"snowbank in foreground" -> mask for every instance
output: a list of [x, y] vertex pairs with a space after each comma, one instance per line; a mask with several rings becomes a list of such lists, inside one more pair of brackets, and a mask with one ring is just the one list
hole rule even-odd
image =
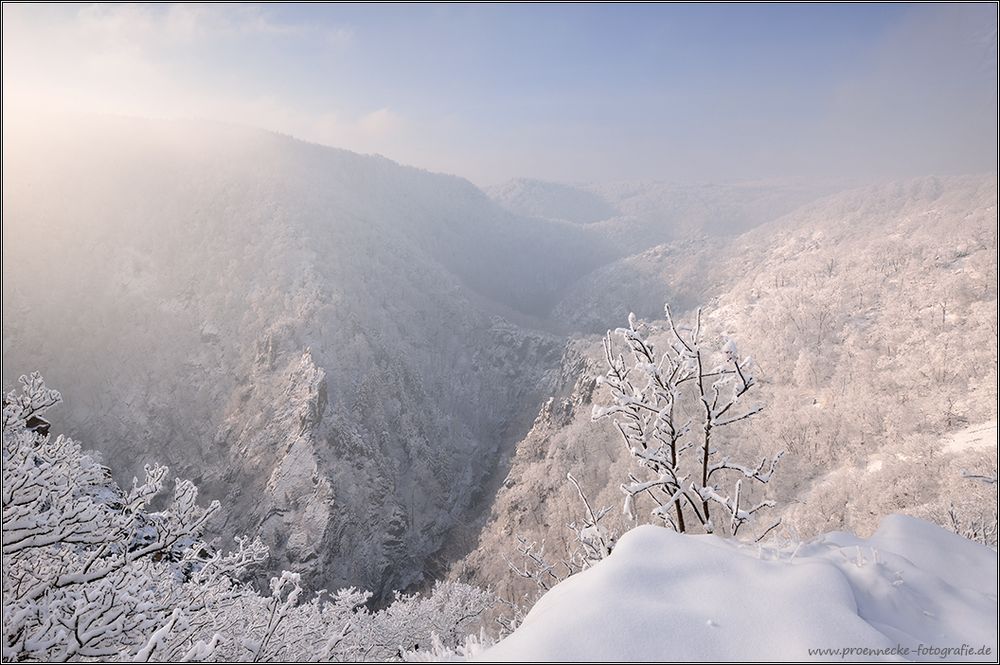
[[[919, 519], [895, 515], [885, 518], [876, 533], [867, 540], [843, 533], [832, 533], [796, 548], [776, 549], [736, 543], [711, 536], [684, 536], [660, 527], [643, 526], [626, 533], [609, 559], [548, 591], [513, 634], [478, 656], [483, 660], [517, 661], [544, 660], [680, 661], [731, 660], [942, 660], [941, 648], [965, 648], [965, 653], [949, 653], [948, 660], [997, 660], [997, 553]], [[847, 647], [889, 651], [846, 654], [817, 651]]]

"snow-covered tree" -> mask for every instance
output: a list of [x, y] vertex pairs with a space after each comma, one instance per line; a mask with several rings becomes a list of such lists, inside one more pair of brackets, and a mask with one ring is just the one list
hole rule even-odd
[[352, 655], [354, 660], [395, 660], [410, 652], [433, 648], [435, 643], [451, 648], [464, 644], [466, 636], [473, 633], [479, 618], [496, 603], [492, 593], [463, 583], [438, 581], [427, 595], [396, 594], [395, 602], [383, 610], [365, 615], [355, 639], [356, 647]]
[[6, 394], [3, 412], [3, 649], [5, 657], [40, 659], [113, 658], [136, 636], [155, 633], [168, 623], [178, 586], [172, 581], [184, 571], [178, 560], [184, 561], [205, 521], [219, 507], [216, 502], [203, 509], [196, 502], [197, 491], [189, 481], [175, 481], [172, 502], [162, 511], [146, 512], [150, 500], [163, 490], [166, 467], [146, 467], [145, 479], [123, 492], [112, 482], [109, 471], [82, 452], [78, 443], [64, 436], [52, 437], [27, 425], [60, 399], [57, 392], [47, 389], [39, 375], [22, 378], [23, 392]]
[[974, 473], [962, 470], [961, 476], [980, 485], [980, 489], [988, 489], [984, 497], [975, 493], [968, 493], [961, 507], [951, 503], [943, 516], [936, 516], [939, 523], [962, 536], [997, 550], [1000, 525], [998, 521], [997, 498], [998, 474], [995, 467], [991, 473]]
[[372, 594], [351, 588], [331, 594], [320, 592], [306, 602], [299, 573], [286, 571], [271, 579], [267, 594], [242, 581], [247, 570], [267, 559], [267, 548], [258, 540], [237, 537], [235, 550], [224, 554], [201, 541], [201, 531], [209, 517], [220, 508], [217, 501], [200, 507], [193, 483], [175, 478], [170, 501], [157, 500], [160, 510], [152, 510], [153, 501], [165, 491], [166, 467], [147, 467], [145, 478], [126, 491], [119, 488], [106, 468], [95, 462], [75, 441], [63, 436], [52, 437], [35, 425], [43, 412], [61, 399], [37, 374], [22, 378], [22, 390], [5, 395], [3, 412], [2, 541], [2, 654], [5, 661], [126, 660], [149, 661], [308, 661], [397, 659], [418, 649], [458, 650], [494, 601], [493, 594], [461, 583], [439, 584], [427, 595], [401, 595], [387, 608], [371, 612], [366, 606]]
[[617, 538], [601, 522], [609, 511], [610, 507], [604, 507], [595, 511], [579, 482], [571, 473], [567, 473], [567, 478], [574, 487], [585, 509], [585, 513], [580, 523], [574, 522], [568, 525], [575, 535], [578, 546], [578, 557], [582, 562], [581, 567], [586, 568], [608, 557], [613, 549]]
[[584, 509], [583, 518], [565, 525], [573, 534], [573, 539], [565, 545], [563, 555], [554, 557], [546, 553], [546, 544], [527, 540], [523, 535], [517, 535], [516, 558], [503, 557], [509, 570], [514, 576], [534, 583], [535, 589], [526, 593], [521, 597], [502, 600], [508, 611], [495, 618], [505, 632], [511, 632], [526, 615], [528, 609], [547, 591], [562, 581], [608, 557], [614, 548], [617, 536], [601, 522], [610, 510], [607, 506], [595, 510], [579, 482], [571, 473], [567, 473], [567, 479], [574, 488]]
[[[648, 337], [654, 329], [630, 314], [628, 327], [608, 332], [603, 343], [609, 372], [600, 381], [612, 397], [609, 405], [593, 407], [592, 419], [613, 418], [628, 450], [645, 473], [644, 478], [630, 473], [629, 482], [622, 485], [626, 512], [632, 517], [635, 499], [645, 494], [657, 504], [651, 514], [679, 532], [691, 531], [696, 526], [708, 533], [728, 531], [733, 536], [761, 510], [774, 505], [771, 500], [751, 501], [744, 480], [764, 484], [770, 480], [781, 454], [752, 466], [739, 463], [719, 452], [717, 432], [757, 415], [762, 406], [745, 406], [746, 396], [756, 386], [750, 357], [740, 358], [734, 341], [726, 340], [718, 352], [704, 344], [700, 309], [691, 328], [677, 325], [666, 306], [667, 343], [660, 354]], [[731, 492], [722, 488], [721, 483], [725, 477], [737, 476]], [[713, 515], [713, 509], [722, 513], [724, 521]]]

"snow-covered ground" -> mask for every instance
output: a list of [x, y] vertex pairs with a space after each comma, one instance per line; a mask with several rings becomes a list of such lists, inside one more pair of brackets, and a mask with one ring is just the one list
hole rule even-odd
[[955, 433], [943, 443], [942, 451], [948, 453], [957, 453], [967, 450], [996, 448], [998, 437], [997, 422], [973, 425]]
[[480, 655], [480, 659], [499, 661], [616, 661], [921, 660], [997, 660], [997, 552], [913, 517], [894, 515], [885, 518], [869, 540], [837, 531], [805, 544], [779, 548], [742, 544], [712, 536], [686, 536], [655, 526], [642, 526], [625, 534], [610, 558], [556, 586], [539, 601], [514, 633]]

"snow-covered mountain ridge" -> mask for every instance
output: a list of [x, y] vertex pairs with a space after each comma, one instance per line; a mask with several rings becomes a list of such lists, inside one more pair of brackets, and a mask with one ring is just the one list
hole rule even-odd
[[[758, 459], [786, 451], [768, 488], [784, 537], [802, 539], [841, 528], [868, 535], [885, 513], [903, 511], [966, 531], [993, 522], [994, 488], [964, 479], [963, 472], [991, 473], [996, 465], [996, 440], [984, 446], [956, 446], [954, 437], [996, 421], [996, 178], [929, 178], [857, 189], [826, 197], [737, 237], [661, 245], [600, 267], [575, 284], [554, 311], [579, 330], [596, 332], [625, 325], [630, 311], [654, 323], [663, 318], [663, 302], [672, 303], [675, 313], [700, 304], [705, 307], [705, 328], [714, 339], [730, 336], [754, 362], [762, 413], [728, 433], [725, 443], [741, 459]], [[515, 535], [542, 544], [557, 560], [572, 543], [573, 533], [563, 526], [580, 519], [580, 502], [566, 475], [572, 472], [595, 505], [614, 508], [606, 519], [622, 532], [632, 524], [621, 516], [622, 486], [634, 468], [621, 436], [608, 421], [592, 422], [592, 406], [607, 403], [595, 380], [607, 371], [599, 337], [580, 335], [567, 350], [562, 381], [517, 449], [477, 545], [453, 573], [461, 579], [505, 580], [519, 593], [535, 591], [485, 554], [503, 548], [513, 553]], [[664, 346], [670, 336], [660, 333], [653, 341]]]
[[[788, 523], [810, 534], [844, 526], [868, 530], [885, 502], [929, 511], [947, 504], [948, 475], [989, 462], [990, 450], [974, 449], [951, 456], [934, 482], [905, 481], [940, 436], [995, 418], [995, 273], [996, 180], [993, 176], [920, 180], [841, 193], [803, 206], [830, 187], [782, 183], [678, 188], [659, 184], [572, 187], [537, 185], [483, 193], [467, 181], [271, 134], [223, 126], [116, 119], [73, 126], [4, 127], [3, 382], [10, 386], [20, 373], [38, 369], [67, 396], [55, 421], [100, 452], [124, 484], [147, 462], [163, 462], [231, 508], [213, 527], [218, 534], [261, 533], [271, 550], [271, 569], [300, 569], [313, 589], [357, 584], [384, 596], [393, 588], [418, 586], [448, 570], [490, 584], [508, 573], [502, 561], [481, 554], [509, 550], [513, 534], [558, 531], [577, 509], [564, 475], [572, 470], [600, 503], [619, 502], [624, 459], [614, 431], [589, 419], [600, 362], [593, 333], [622, 324], [629, 310], [653, 319], [668, 300], [680, 311], [702, 304], [716, 333], [729, 332], [759, 360], [768, 404], [787, 405], [741, 442], [748, 450], [788, 448], [779, 494]], [[843, 478], [880, 460], [877, 481], [899, 493], [883, 501], [844, 495]], [[920, 387], [905, 405], [890, 398], [902, 384]], [[532, 216], [510, 211], [512, 190]], [[907, 353], [931, 359], [918, 366]]]
[[197, 482], [204, 494], [231, 504], [219, 533], [264, 532], [277, 569], [295, 565], [318, 587], [357, 584], [383, 593], [419, 582], [455, 524], [465, 519], [502, 452], [522, 435], [547, 392], [547, 375], [560, 361], [563, 339], [528, 327], [571, 280], [597, 264], [601, 249], [568, 224], [537, 222], [506, 213], [466, 181], [261, 132], [226, 127], [135, 121], [13, 132], [4, 137], [4, 384], [37, 368], [63, 387], [67, 406], [58, 419], [71, 434], [91, 442], [125, 482], [147, 462], [158, 460]]

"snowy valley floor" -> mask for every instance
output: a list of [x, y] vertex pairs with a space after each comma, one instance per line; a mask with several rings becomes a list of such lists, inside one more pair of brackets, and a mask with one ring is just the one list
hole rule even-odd
[[997, 661], [997, 552], [926, 522], [895, 514], [884, 519], [876, 533], [866, 540], [838, 531], [802, 545], [780, 548], [741, 544], [711, 536], [686, 536], [655, 526], [642, 526], [626, 533], [609, 559], [557, 585], [540, 600], [513, 634], [475, 657], [487, 661], [635, 661], [960, 660]]

